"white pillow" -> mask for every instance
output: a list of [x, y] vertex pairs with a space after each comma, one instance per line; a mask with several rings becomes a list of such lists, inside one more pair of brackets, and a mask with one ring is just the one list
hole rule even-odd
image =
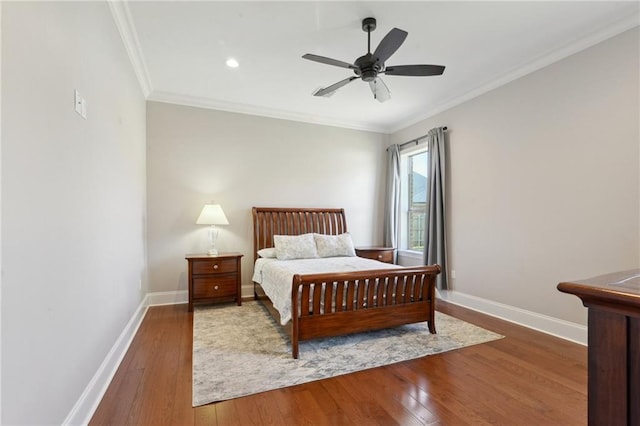
[[257, 252], [258, 255], [263, 258], [276, 258], [276, 252], [275, 248], [263, 248]]
[[335, 235], [313, 234], [317, 249], [318, 255], [323, 258], [328, 257], [336, 257], [345, 256], [352, 257], [356, 256], [354, 247], [350, 233], [344, 233], [339, 235]]
[[288, 235], [274, 235], [274, 243], [277, 260], [305, 259], [310, 258], [317, 258], [318, 255], [313, 234], [310, 233], [306, 234], [292, 236]]

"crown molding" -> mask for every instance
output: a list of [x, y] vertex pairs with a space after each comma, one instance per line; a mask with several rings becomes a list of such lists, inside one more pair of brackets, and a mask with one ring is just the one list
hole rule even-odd
[[557, 47], [519, 67], [507, 71], [501, 75], [465, 93], [449, 98], [430, 109], [408, 118], [391, 127], [367, 123], [335, 119], [297, 112], [231, 102], [207, 98], [153, 90], [149, 75], [128, 5], [128, 0], [108, 0], [108, 3], [144, 95], [147, 100], [238, 113], [323, 125], [387, 134], [391, 134], [404, 129], [475, 98], [579, 52], [640, 25], [640, 14], [634, 13], [623, 18], [565, 45]]
[[470, 91], [443, 102], [426, 112], [403, 121], [391, 129], [390, 134], [404, 129], [468, 101], [488, 92], [568, 57], [640, 25], [640, 14], [634, 13], [588, 35], [565, 45], [557, 47], [519, 67], [510, 70], [493, 80]]
[[202, 97], [183, 95], [169, 92], [153, 91], [147, 98], [147, 100], [202, 108], [219, 110], [228, 112], [245, 114], [278, 119], [288, 120], [307, 123], [365, 131], [388, 134], [388, 129], [383, 126], [370, 125], [367, 123], [357, 123], [339, 120], [335, 120], [310, 114], [306, 114], [290, 111], [280, 110], [272, 108], [249, 105], [223, 101]]
[[147, 98], [152, 91], [152, 86], [148, 71], [133, 22], [127, 0], [108, 0], [108, 4], [128, 55], [145, 98]]

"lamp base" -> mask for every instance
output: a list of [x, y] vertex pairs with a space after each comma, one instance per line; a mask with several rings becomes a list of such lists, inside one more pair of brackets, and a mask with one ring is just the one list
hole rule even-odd
[[210, 245], [209, 243], [209, 249], [207, 253], [207, 254], [212, 256], [216, 256], [218, 255], [218, 251], [216, 248], [216, 242], [218, 235], [218, 229], [214, 226], [216, 225], [211, 225], [208, 233]]

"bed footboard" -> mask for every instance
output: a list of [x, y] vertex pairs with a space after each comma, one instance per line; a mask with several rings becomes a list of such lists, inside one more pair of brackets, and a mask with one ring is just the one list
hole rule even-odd
[[441, 271], [438, 265], [429, 266], [337, 273], [302, 275], [295, 275], [293, 279], [292, 294], [292, 320], [291, 341], [293, 358], [298, 358], [299, 341], [393, 327], [405, 324], [427, 321], [431, 333], [435, 334], [435, 277]]

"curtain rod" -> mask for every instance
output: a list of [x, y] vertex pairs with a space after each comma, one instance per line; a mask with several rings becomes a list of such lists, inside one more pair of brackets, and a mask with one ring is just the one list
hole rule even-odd
[[[419, 141], [429, 135], [427, 134], [424, 135], [419, 137], [411, 140], [407, 142], [401, 144], [397, 147], [401, 148], [405, 146], [410, 144], [419, 142]], [[447, 127], [445, 125], [443, 128], [443, 131], [447, 131]]]

